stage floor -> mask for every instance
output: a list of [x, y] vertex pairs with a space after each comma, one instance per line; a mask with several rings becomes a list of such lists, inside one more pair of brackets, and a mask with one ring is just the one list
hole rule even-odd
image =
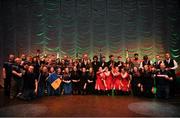
[[94, 116], [101, 117], [117, 117], [121, 116], [128, 117], [141, 116], [139, 117], [146, 116], [159, 116], [163, 117], [168, 116], [176, 116], [176, 117], [180, 116], [180, 98], [178, 95], [176, 98], [168, 100], [162, 100], [146, 98], [141, 98], [130, 96], [97, 96], [93, 95], [81, 96], [79, 95], [75, 96], [69, 95], [71, 96], [56, 96], [39, 98], [35, 100], [27, 102], [28, 101], [23, 101], [18, 99], [10, 100], [6, 97], [4, 97], [2, 93], [2, 88], [0, 91], [0, 99], [1, 97], [0, 104], [0, 116], [20, 116], [18, 117], [25, 116], [47, 116], [56, 117], [54, 116], [61, 117], [96, 117]]

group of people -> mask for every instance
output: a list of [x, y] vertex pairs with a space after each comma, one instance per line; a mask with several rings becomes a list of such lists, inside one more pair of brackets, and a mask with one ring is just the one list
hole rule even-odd
[[125, 62], [122, 61], [122, 57], [118, 55], [118, 61], [115, 61], [115, 57], [112, 55], [109, 56], [109, 60], [107, 63], [104, 55], [99, 60], [97, 55], [94, 56], [92, 61], [88, 56], [88, 54], [84, 54], [81, 59], [73, 59], [66, 56], [62, 59], [57, 58], [53, 55], [49, 56], [43, 56], [37, 55], [33, 57], [24, 55], [23, 53], [20, 57], [16, 57], [12, 54], [10, 54], [8, 59], [3, 65], [4, 90], [4, 94], [12, 99], [16, 97], [26, 100], [30, 100], [37, 97], [57, 95], [95, 95], [128, 95], [152, 97], [165, 98], [169, 98], [175, 96], [176, 75], [175, 71], [178, 66], [177, 62], [173, 59], [170, 58], [170, 53], [166, 53], [163, 61], [158, 54], [156, 57], [156, 61], [152, 63], [148, 58], [147, 54], [141, 59], [138, 58], [138, 53], [135, 53], [133, 58], [126, 58]]

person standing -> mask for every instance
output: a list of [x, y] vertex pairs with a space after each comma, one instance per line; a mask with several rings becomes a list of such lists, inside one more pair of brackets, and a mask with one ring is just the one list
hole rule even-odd
[[114, 57], [114, 55], [110, 55], [109, 57], [110, 59], [107, 63], [108, 67], [110, 71], [114, 68], [115, 68], [116, 64]]
[[48, 77], [49, 76], [48, 69], [46, 66], [43, 66], [41, 71], [40, 72], [38, 79], [38, 85], [37, 96], [40, 97], [44, 96], [45, 95], [45, 91], [47, 88], [46, 84], [46, 80]]
[[92, 65], [93, 71], [96, 73], [97, 72], [100, 65], [100, 62], [98, 60], [98, 56], [96, 54], [93, 58]]
[[132, 61], [133, 65], [139, 68], [142, 61], [142, 60], [139, 59], [139, 54], [137, 53], [134, 54], [134, 59]]
[[170, 57], [170, 53], [166, 53], [165, 56], [164, 65], [165, 63], [166, 69], [168, 72], [169, 70], [171, 74], [173, 78], [173, 79], [170, 83], [170, 96], [173, 97], [175, 96], [176, 84], [176, 75], [175, 71], [178, 67], [178, 65], [176, 61]]
[[152, 65], [152, 63], [149, 59], [147, 55], [145, 55], [144, 57], [143, 55], [143, 60], [140, 65], [140, 68], [142, 68], [146, 65], [148, 65], [148, 66]]
[[68, 68], [65, 68], [63, 78], [63, 84], [64, 94], [67, 95], [71, 95], [72, 93], [72, 80], [71, 82], [72, 78]]
[[120, 69], [124, 67], [124, 62], [122, 61], [122, 57], [120, 56], [118, 56], [118, 63], [117, 61], [116, 66], [120, 67], [119, 68], [119, 70], [122, 70]]
[[10, 90], [12, 75], [12, 66], [14, 63], [14, 55], [10, 54], [8, 58], [8, 61], [6, 62], [4, 62], [3, 67], [3, 71], [2, 75], [3, 73], [4, 85], [4, 94], [5, 96], [9, 96], [10, 94]]
[[80, 92], [80, 73], [76, 66], [74, 66], [73, 69], [72, 73], [71, 71], [72, 83], [72, 87], [73, 95], [78, 95]]
[[154, 65], [156, 69], [160, 69], [160, 65], [163, 61], [160, 59], [160, 55], [156, 55], [156, 59], [153, 65]]
[[21, 62], [21, 59], [20, 58], [16, 58], [15, 60], [15, 64], [12, 65], [12, 77], [11, 81], [10, 94], [10, 99], [14, 99], [13, 98], [21, 95], [22, 93], [23, 86], [22, 83], [22, 78], [23, 74], [20, 67], [22, 66], [20, 66]]
[[103, 69], [108, 66], [106, 60], [105, 56], [102, 56], [102, 58], [100, 62], [100, 65], [102, 68]]

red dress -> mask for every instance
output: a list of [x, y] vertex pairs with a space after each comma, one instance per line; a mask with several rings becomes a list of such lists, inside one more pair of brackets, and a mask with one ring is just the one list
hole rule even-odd
[[96, 76], [97, 77], [96, 82], [95, 89], [98, 90], [105, 90], [106, 88], [105, 77], [104, 73], [97, 73]]
[[120, 90], [121, 90], [120, 81], [120, 73], [118, 72], [114, 73], [117, 74], [113, 76], [113, 87], [112, 85], [113, 88], [111, 89]]
[[121, 90], [125, 92], [131, 91], [130, 90], [130, 81], [129, 83], [130, 79], [130, 75], [128, 73], [122, 74], [121, 72], [120, 76], [121, 82], [123, 85], [123, 87], [121, 84]]
[[105, 72], [104, 75], [105, 73], [105, 78], [106, 86], [107, 84], [106, 90], [111, 90], [112, 88], [112, 74], [110, 72], [108, 73]]

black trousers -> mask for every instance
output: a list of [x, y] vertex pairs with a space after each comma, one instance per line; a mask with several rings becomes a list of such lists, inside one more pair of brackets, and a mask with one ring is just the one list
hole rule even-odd
[[9, 96], [10, 94], [11, 80], [11, 78], [5, 78], [4, 81], [4, 95]]
[[157, 97], [159, 98], [163, 98], [168, 99], [170, 94], [168, 93], [170, 93], [170, 89], [169, 85], [158, 85], [157, 88]]
[[174, 80], [170, 81], [169, 88], [170, 86], [169, 90], [170, 88], [169, 95], [172, 97], [174, 97], [176, 93], [176, 89], [177, 85], [176, 76], [174, 74], [173, 79]]
[[15, 97], [17, 94], [21, 92], [22, 94], [23, 84], [22, 82], [24, 81], [21, 79], [14, 80], [12, 77], [11, 81], [10, 94], [11, 97]]
[[24, 89], [22, 96], [20, 98], [24, 100], [31, 100], [36, 98], [36, 96], [34, 90], [35, 89]]
[[154, 95], [151, 90], [152, 90], [152, 86], [150, 86], [146, 85], [145, 87], [144, 85], [143, 91], [143, 95], [144, 97], [153, 98], [154, 96]]

